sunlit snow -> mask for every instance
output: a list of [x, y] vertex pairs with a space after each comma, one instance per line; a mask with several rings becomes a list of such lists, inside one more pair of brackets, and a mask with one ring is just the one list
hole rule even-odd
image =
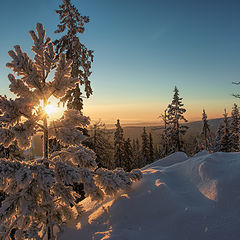
[[93, 239], [97, 240], [101, 239], [128, 240], [138, 239], [143, 240], [211, 240], [240, 240], [240, 153], [219, 153], [209, 154], [205, 152], [197, 154], [193, 157], [189, 158], [183, 153], [178, 152], [173, 154], [142, 169], [144, 176], [142, 180], [134, 184], [132, 189], [128, 192], [122, 192], [115, 198], [107, 198], [103, 204], [96, 204], [92, 211], [94, 204], [87, 198], [83, 202], [86, 207], [86, 212], [81, 220], [82, 227], [78, 230], [71, 228], [67, 228], [59, 238], [63, 240], [73, 239]]

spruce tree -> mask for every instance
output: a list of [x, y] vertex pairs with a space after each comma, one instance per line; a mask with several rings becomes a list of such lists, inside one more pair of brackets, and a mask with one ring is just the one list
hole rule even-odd
[[[89, 17], [81, 15], [76, 7], [72, 5], [70, 0], [63, 0], [63, 4], [61, 4], [56, 12], [59, 15], [60, 23], [55, 33], [62, 33], [67, 32], [61, 38], [54, 41], [54, 43], [56, 46], [56, 52], [58, 57], [62, 52], [66, 53], [66, 59], [71, 59], [73, 63], [72, 64], [71, 76], [80, 80], [73, 89], [67, 91], [67, 93], [61, 99], [62, 103], [67, 103], [67, 107], [70, 109], [75, 109], [81, 111], [83, 107], [83, 97], [89, 98], [92, 93], [92, 90], [89, 78], [91, 74], [91, 65], [93, 61], [93, 51], [87, 49], [85, 45], [79, 40], [78, 34], [83, 34], [85, 30], [85, 26], [89, 21]], [[83, 94], [80, 89], [80, 85], [84, 85], [84, 89], [86, 96], [82, 96]]]
[[[81, 214], [82, 210], [81, 206], [76, 203], [78, 196], [72, 187], [75, 183], [83, 183], [86, 194], [94, 200], [102, 199], [105, 194], [113, 195], [119, 189], [124, 189], [141, 176], [140, 171], [134, 171], [126, 174], [121, 168], [113, 171], [105, 169], [97, 169], [96, 156], [93, 151], [85, 147], [81, 143], [85, 138], [83, 134], [77, 127], [85, 128], [89, 123], [89, 117], [83, 116], [78, 110], [70, 109], [66, 110], [61, 118], [54, 121], [54, 128], [49, 124], [48, 117], [44, 110], [50, 97], [61, 98], [70, 89], [74, 88], [79, 79], [71, 77], [72, 66], [72, 60], [66, 60], [65, 54], [61, 54], [56, 59], [53, 44], [49, 38], [45, 38], [45, 31], [42, 24], [38, 23], [35, 31], [29, 31], [34, 43], [32, 49], [34, 56], [33, 60], [21, 50], [20, 46], [15, 46], [15, 51], [9, 51], [9, 55], [13, 60], [6, 65], [19, 77], [17, 78], [11, 73], [8, 77], [11, 83], [9, 87], [11, 92], [18, 96], [14, 99], [9, 99], [5, 96], [0, 96], [0, 121], [4, 127], [0, 128], [0, 144], [7, 148], [15, 139], [19, 148], [25, 150], [31, 147], [31, 139], [38, 132], [42, 132], [43, 138], [43, 159], [19, 160], [0, 159], [0, 191], [7, 193], [0, 209], [0, 226], [2, 239], [8, 239], [12, 229], [16, 229], [14, 238], [19, 239], [56, 239], [57, 232], [61, 230], [62, 225], [71, 222]], [[51, 136], [56, 137], [63, 146], [61, 150], [50, 155], [48, 143]], [[53, 79], [49, 79], [52, 74], [53, 66], [56, 66]]]
[[239, 138], [240, 130], [239, 132], [240, 126], [240, 118], [239, 109], [236, 103], [234, 103], [234, 105], [232, 109], [231, 115], [230, 132], [230, 138], [232, 143], [232, 147], [231, 151], [236, 152], [238, 152], [240, 150], [239, 147]]
[[[240, 100], [240, 94], [238, 93], [232, 95], [236, 98], [239, 98]], [[240, 85], [240, 82], [232, 82], [232, 84], [239, 85]]]
[[113, 158], [114, 148], [111, 141], [110, 140], [110, 136], [111, 132], [107, 130], [105, 124], [100, 121], [97, 122], [90, 126], [89, 131], [89, 136], [84, 143], [96, 153], [96, 161], [98, 165], [98, 167], [103, 167], [109, 169], [113, 169], [114, 167], [114, 160]]
[[118, 167], [122, 167], [122, 166], [124, 159], [124, 143], [123, 130], [120, 124], [120, 120], [118, 118], [116, 125], [115, 124], [116, 128], [114, 135], [114, 158], [115, 166]]
[[207, 118], [207, 113], [206, 115], [205, 109], [203, 109], [202, 118], [203, 125], [201, 133], [202, 137], [203, 135], [204, 141], [204, 149], [208, 151], [210, 150], [211, 142], [211, 135], [209, 126]]
[[219, 144], [220, 144], [220, 149], [218, 149], [222, 152], [231, 152], [232, 146], [232, 142], [231, 142], [229, 126], [227, 114], [226, 109], [223, 111], [225, 111], [223, 115], [224, 117], [223, 134], [221, 137]]
[[154, 160], [157, 160], [161, 159], [161, 153], [160, 149], [158, 145], [156, 145], [154, 149]]
[[192, 157], [193, 156], [197, 153], [203, 150], [202, 145], [200, 140], [199, 140], [195, 137], [193, 140], [193, 151], [191, 153]]
[[130, 138], [128, 138], [128, 139], [124, 141], [124, 159], [122, 163], [122, 167], [124, 170], [129, 172], [130, 171], [134, 168], [133, 159], [134, 161], [133, 156], [133, 151]]
[[[15, 141], [11, 143], [7, 148], [2, 145], [0, 145], [0, 158], [18, 159], [22, 159], [21, 152], [19, 148], [17, 146], [16, 141]], [[6, 125], [4, 126], [4, 124], [0, 124], [0, 128], [1, 128], [5, 127]], [[2, 113], [0, 110], [0, 115], [1, 117]]]
[[171, 128], [169, 126], [167, 111], [169, 109], [165, 109], [164, 112], [165, 113], [160, 115], [160, 116], [162, 119], [164, 125], [162, 134], [161, 135], [161, 139], [160, 139], [162, 146], [161, 156], [164, 157], [170, 154], [171, 152], [171, 144], [170, 140], [171, 133], [170, 135]]
[[220, 150], [220, 144], [221, 138], [222, 140], [224, 126], [221, 124], [223, 123], [221, 123], [218, 128], [216, 134], [216, 136], [214, 142], [214, 146], [213, 151], [215, 152], [219, 152]]
[[149, 133], [149, 163], [150, 163], [154, 162], [155, 158], [154, 155], [154, 151], [153, 142], [152, 135], [153, 134]]
[[132, 147], [133, 151], [133, 169], [137, 168], [141, 168], [142, 167], [142, 163], [141, 152], [139, 141], [138, 139], [134, 140], [133, 141]]
[[142, 154], [142, 163], [141, 166], [142, 164], [141, 168], [142, 167], [150, 163], [149, 150], [149, 141], [148, 134], [146, 132], [145, 126], [143, 129], [143, 132], [141, 136], [142, 140], [142, 146], [141, 150]]
[[172, 152], [179, 151], [183, 151], [183, 142], [181, 138], [186, 132], [188, 128], [187, 126], [183, 125], [181, 125], [181, 122], [187, 122], [187, 121], [183, 114], [187, 111], [186, 110], [183, 106], [185, 105], [182, 102], [182, 98], [179, 97], [179, 92], [176, 86], [175, 86], [174, 90], [174, 94], [172, 102], [168, 107], [168, 122], [169, 124], [168, 129], [168, 133], [171, 140], [172, 148]]

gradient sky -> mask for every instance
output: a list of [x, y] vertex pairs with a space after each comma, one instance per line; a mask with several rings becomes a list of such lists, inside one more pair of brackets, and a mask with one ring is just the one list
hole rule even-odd
[[[94, 94], [91, 98], [84, 101], [84, 113], [94, 120], [101, 118], [105, 123], [114, 123], [118, 117], [122, 123], [153, 122], [159, 122], [158, 116], [171, 101], [175, 84], [179, 89], [180, 94], [187, 110], [186, 116], [190, 121], [200, 119], [203, 106], [205, 108], [209, 118], [222, 117], [224, 107], [229, 113], [234, 102], [239, 103], [239, 99], [234, 99], [231, 95], [235, 92], [240, 92], [240, 86], [231, 85], [232, 81], [240, 81], [240, 0], [226, 0], [120, 0], [72, 0], [73, 4], [79, 9], [80, 13], [90, 17], [90, 22], [86, 27], [86, 31], [80, 38], [88, 48], [94, 50], [95, 58], [92, 69], [93, 73], [90, 79], [92, 83]], [[37, 22], [43, 23], [47, 33], [53, 40], [60, 37], [53, 33], [58, 23], [58, 16], [55, 11], [61, 1], [53, 0], [9, 0], [1, 4], [0, 13], [0, 73], [1, 93], [9, 96], [7, 76], [10, 70], [4, 66], [10, 59], [7, 53], [14, 45], [19, 44], [25, 52], [30, 53], [32, 41], [27, 31], [34, 29]]]

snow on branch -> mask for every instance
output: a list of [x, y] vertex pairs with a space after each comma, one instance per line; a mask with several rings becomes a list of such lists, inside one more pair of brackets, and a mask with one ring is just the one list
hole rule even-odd
[[[41, 161], [26, 162], [10, 161], [3, 159], [0, 162], [0, 189], [5, 191], [7, 195], [6, 199], [2, 202], [2, 207], [0, 208], [1, 230], [7, 236], [10, 231], [14, 227], [21, 231], [14, 235], [18, 239], [24, 239], [27, 233], [33, 239], [44, 239], [44, 232], [47, 232], [48, 226], [46, 222], [49, 216], [48, 213], [51, 213], [51, 220], [53, 225], [61, 226], [64, 221], [76, 218], [80, 213], [80, 207], [76, 206], [75, 201], [77, 194], [73, 192], [71, 187], [66, 186], [66, 184], [75, 182], [80, 179], [80, 174], [75, 170], [77, 169], [60, 162], [52, 162], [49, 167], [41, 163]], [[72, 208], [70, 203], [76, 207]], [[41, 231], [36, 231], [37, 229], [41, 229]]]
[[34, 92], [30, 91], [29, 87], [25, 85], [25, 84], [22, 80], [18, 79], [17, 80], [13, 74], [9, 74], [8, 77], [11, 83], [9, 86], [11, 92], [12, 92], [18, 96], [21, 97], [30, 97], [33, 93]]
[[240, 82], [232, 82], [232, 84], [239, 85], [240, 85]]
[[3, 113], [0, 117], [0, 122], [10, 125], [13, 125], [20, 121], [22, 116], [24, 115], [27, 116], [32, 116], [32, 111], [34, 107], [34, 106], [30, 100], [29, 98], [18, 98], [14, 100], [11, 99], [9, 100], [5, 97], [0, 96], [0, 109]]
[[62, 118], [60, 120], [61, 124], [66, 125], [64, 126], [79, 127], [85, 127], [89, 125], [90, 123], [90, 118], [83, 115], [78, 111], [73, 109], [69, 109], [65, 111]]
[[63, 149], [59, 152], [56, 152], [54, 153], [49, 157], [55, 159], [55, 157], [59, 156], [60, 157], [62, 161], [70, 163], [71, 165], [78, 166], [82, 168], [88, 168], [92, 170], [93, 170], [97, 168], [96, 159], [96, 155], [91, 149], [87, 148], [80, 144], [76, 147], [72, 147], [72, 146], [65, 149]]
[[11, 63], [7, 63], [6, 66], [14, 71], [17, 75], [22, 76], [22, 80], [25, 81], [30, 88], [34, 88], [41, 89], [42, 87], [41, 79], [39, 75], [38, 74], [36, 67], [34, 63], [29, 57], [26, 53], [23, 53], [19, 45], [15, 45], [17, 46], [14, 46], [15, 52], [12, 50], [8, 52], [9, 56], [13, 59]]
[[30, 120], [28, 120], [23, 123], [20, 123], [16, 125], [12, 128], [12, 130], [15, 135], [18, 145], [21, 149], [27, 149], [31, 147], [31, 143], [32, 137], [33, 136], [36, 134], [36, 127], [34, 122]]
[[15, 137], [14, 133], [10, 130], [6, 128], [0, 128], [0, 136], [1, 136], [0, 140], [0, 144], [1, 144], [6, 148], [7, 148], [11, 145], [15, 138]]
[[66, 91], [75, 87], [76, 83], [80, 82], [79, 81], [79, 79], [71, 77], [71, 73], [72, 67], [71, 69], [72, 61], [73, 60], [66, 60], [65, 54], [61, 53], [60, 56], [59, 63], [55, 71], [55, 75], [52, 84], [54, 88], [53, 96], [54, 96], [57, 98], [62, 97], [65, 95]]
[[87, 138], [83, 135], [82, 131], [79, 130], [74, 127], [60, 127], [62, 128], [55, 129], [50, 132], [53, 133], [49, 136], [55, 137], [64, 145], [70, 145], [75, 146], [79, 145], [82, 141], [86, 139]]
[[128, 189], [132, 182], [138, 180], [143, 177], [142, 176], [141, 172], [138, 170], [132, 170], [132, 172], [128, 173], [125, 172], [122, 168], [118, 168], [112, 171], [107, 169], [106, 169], [101, 168], [96, 171], [96, 183], [102, 187], [104, 191], [107, 195], [112, 195], [116, 194], [117, 191], [120, 190]]

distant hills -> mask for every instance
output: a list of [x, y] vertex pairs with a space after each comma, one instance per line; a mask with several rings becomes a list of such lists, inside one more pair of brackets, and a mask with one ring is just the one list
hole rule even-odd
[[[143, 131], [143, 127], [145, 126], [147, 132], [151, 132], [152, 134], [154, 144], [159, 144], [160, 140], [160, 135], [162, 131], [163, 127], [164, 126], [158, 125], [153, 125], [149, 126], [150, 123], [146, 122], [146, 126], [144, 123], [140, 123], [135, 125], [131, 125], [123, 124], [122, 125], [124, 132], [124, 138], [136, 139], [138, 138], [141, 142], [141, 135]], [[198, 136], [200, 134], [202, 126], [202, 121], [196, 121], [187, 123], [186, 124], [189, 128], [186, 135], [186, 138]], [[32, 153], [36, 156], [40, 156], [42, 152], [42, 142], [41, 135], [36, 135], [38, 136], [34, 136], [33, 141]], [[223, 118], [215, 118], [217, 119], [212, 119], [208, 120], [210, 127], [211, 132], [215, 134], [220, 123], [222, 122]], [[115, 126], [111, 124], [111, 127], [107, 126], [108, 131], [109, 131], [113, 134], [115, 130]]]
[[[122, 125], [124, 132], [125, 139], [126, 138], [135, 139], [139, 138], [140, 140], [143, 129], [143, 127], [145, 127], [147, 132], [151, 132], [153, 136], [153, 141], [158, 144], [160, 136], [160, 135], [164, 126], [158, 125], [154, 126], [150, 126], [146, 124], [147, 125], [140, 124], [136, 126], [127, 126]], [[199, 135], [201, 131], [202, 127], [202, 122], [201, 120], [199, 121], [195, 121], [187, 123], [186, 124], [189, 128], [187, 132], [186, 137], [192, 136], [194, 137]], [[214, 133], [216, 132], [219, 125], [222, 122], [223, 118], [215, 118], [217, 119], [212, 119], [208, 120], [210, 127], [211, 132]], [[114, 132], [115, 128], [116, 127], [113, 127], [108, 130]]]

